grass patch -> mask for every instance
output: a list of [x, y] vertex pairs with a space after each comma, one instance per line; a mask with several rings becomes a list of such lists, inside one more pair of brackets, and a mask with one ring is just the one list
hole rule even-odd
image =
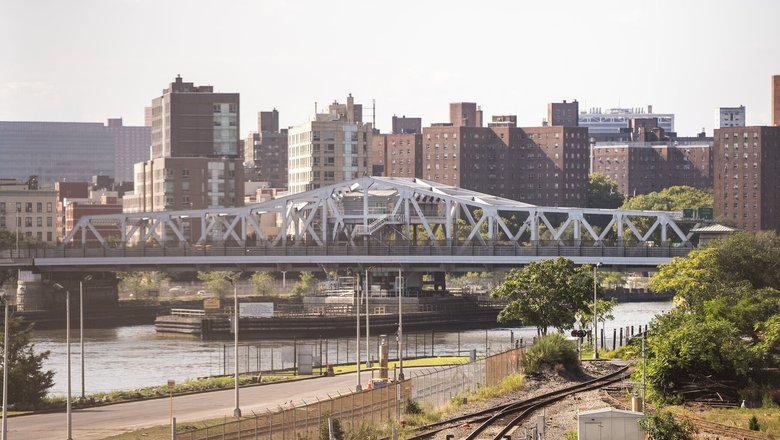
[[[460, 364], [469, 362], [469, 357], [465, 356], [455, 357], [457, 356], [451, 356], [449, 357], [433, 357], [404, 360], [404, 368], [446, 365]], [[356, 367], [354, 363], [350, 364], [344, 364], [334, 368], [334, 373], [356, 372]], [[374, 362], [372, 369], [364, 369], [365, 363], [361, 363], [361, 371], [378, 370], [378, 362]], [[398, 367], [398, 361], [388, 361], [388, 369], [391, 370]]]
[[771, 438], [776, 437], [780, 437], [780, 408], [715, 408], [704, 411], [693, 410], [678, 406], [671, 406], [666, 408], [678, 415], [688, 416], [729, 426], [737, 427], [745, 429], [749, 429], [751, 417], [755, 417], [758, 423], [761, 432], [767, 434]]

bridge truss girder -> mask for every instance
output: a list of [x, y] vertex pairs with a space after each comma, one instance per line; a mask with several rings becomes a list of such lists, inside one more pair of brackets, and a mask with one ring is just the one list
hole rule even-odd
[[[435, 245], [464, 247], [511, 243], [520, 246], [571, 243], [596, 246], [646, 245], [655, 236], [662, 244], [690, 247], [691, 234], [687, 233], [674, 221], [682, 216], [676, 212], [553, 207], [541, 207], [424, 180], [377, 177], [365, 177], [244, 207], [165, 212], [128, 213], [82, 217], [64, 238], [64, 246], [85, 246], [92, 241], [104, 246], [128, 246], [153, 240], [164, 246], [192, 246], [230, 243], [237, 246], [325, 246], [338, 242], [358, 247], [370, 241], [381, 245], [425, 243]], [[192, 235], [193, 224], [199, 224], [197, 238]], [[264, 225], [277, 224], [270, 234]], [[117, 232], [112, 236], [106, 236], [106, 230]]]

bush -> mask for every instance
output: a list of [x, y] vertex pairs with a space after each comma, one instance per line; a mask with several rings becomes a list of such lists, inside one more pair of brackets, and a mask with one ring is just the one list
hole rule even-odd
[[757, 418], [754, 414], [749, 420], [748, 426], [749, 430], [755, 431], [759, 431], [760, 430], [760, 426]]
[[410, 399], [408, 399], [405, 405], [404, 412], [407, 414], [417, 415], [422, 413], [423, 411], [419, 403], [414, 400]]
[[691, 424], [686, 420], [676, 421], [672, 413], [667, 411], [663, 412], [658, 412], [648, 416], [644, 419], [640, 420], [640, 425], [645, 431], [649, 438], [653, 440], [689, 440], [693, 439], [694, 430]]
[[579, 371], [578, 358], [574, 344], [566, 340], [560, 333], [554, 333], [540, 338], [538, 342], [528, 349], [526, 356], [525, 371], [532, 373], [538, 372], [540, 368], [543, 364], [554, 366], [559, 364], [564, 366], [567, 370], [572, 372]]

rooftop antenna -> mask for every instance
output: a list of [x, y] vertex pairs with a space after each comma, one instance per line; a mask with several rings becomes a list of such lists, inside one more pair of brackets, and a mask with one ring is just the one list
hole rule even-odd
[[372, 128], [376, 128], [376, 112], [375, 114], [376, 108], [375, 103], [375, 99], [372, 99]]

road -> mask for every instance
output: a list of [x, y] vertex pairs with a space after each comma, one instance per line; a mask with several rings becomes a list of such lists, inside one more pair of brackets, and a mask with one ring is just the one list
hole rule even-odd
[[[72, 414], [73, 438], [78, 440], [101, 439], [106, 437], [153, 426], [169, 424], [170, 399], [156, 399], [74, 410]], [[240, 406], [244, 415], [251, 415], [253, 411], [258, 413], [267, 409], [273, 410], [289, 402], [299, 404], [301, 400], [309, 402], [338, 393], [345, 394], [355, 389], [356, 378], [354, 373], [336, 376], [242, 388], [240, 392]], [[174, 414], [179, 424], [214, 418], [232, 417], [234, 406], [234, 390], [230, 389], [183, 396], [174, 398]], [[67, 438], [66, 412], [31, 415], [8, 418], [9, 439], [47, 440]], [[362, 380], [364, 387], [370, 377], [363, 373]]]

